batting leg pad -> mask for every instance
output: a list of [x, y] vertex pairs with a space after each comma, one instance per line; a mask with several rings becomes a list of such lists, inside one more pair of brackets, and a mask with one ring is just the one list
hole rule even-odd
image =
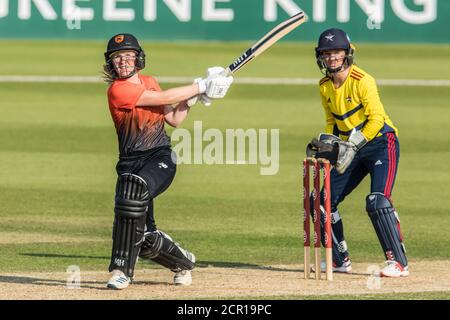
[[123, 271], [128, 277], [132, 278], [139, 251], [144, 239], [146, 216], [146, 211], [150, 198], [146, 183], [142, 178], [136, 175], [128, 174], [122, 174], [118, 179], [116, 187], [115, 206], [115, 217], [113, 231], [113, 245], [111, 261], [109, 268], [110, 272], [117, 269]]
[[149, 259], [169, 269], [174, 272], [178, 272], [184, 270], [192, 270], [195, 266], [195, 257], [193, 254], [182, 248], [169, 236], [162, 231], [158, 230], [159, 231], [149, 232], [145, 233], [145, 240], [141, 248], [139, 256], [142, 258]]
[[399, 222], [394, 209], [389, 199], [385, 197], [385, 195], [381, 193], [372, 193], [367, 196], [366, 201], [366, 208], [384, 252], [387, 260], [394, 260], [407, 267], [408, 262], [406, 257], [405, 250], [399, 228]]

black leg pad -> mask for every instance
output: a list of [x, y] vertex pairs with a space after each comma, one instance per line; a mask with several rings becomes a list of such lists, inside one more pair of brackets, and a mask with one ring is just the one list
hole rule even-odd
[[399, 222], [394, 209], [389, 199], [388, 199], [381, 193], [372, 193], [367, 196], [366, 201], [366, 209], [374, 227], [379, 240], [386, 258], [386, 260], [394, 260], [407, 267], [408, 262], [405, 254], [405, 250], [398, 227]]
[[118, 179], [116, 187], [115, 206], [115, 217], [113, 231], [113, 245], [111, 261], [108, 271], [119, 270], [124, 272], [128, 277], [132, 278], [134, 274], [134, 269], [139, 251], [144, 239], [146, 210], [150, 199], [146, 183], [142, 178], [136, 175], [128, 174], [122, 174]]
[[152, 232], [147, 232], [145, 235], [145, 239], [139, 255], [142, 258], [149, 259], [175, 272], [183, 270], [192, 270], [195, 266], [195, 256], [188, 251], [180, 247], [177, 243], [173, 241], [171, 237], [159, 230]]

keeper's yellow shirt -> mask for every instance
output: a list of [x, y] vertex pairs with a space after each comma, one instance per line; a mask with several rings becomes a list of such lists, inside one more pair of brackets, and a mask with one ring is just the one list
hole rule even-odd
[[398, 133], [397, 129], [386, 113], [380, 99], [376, 83], [374, 78], [357, 66], [351, 65], [349, 73], [345, 81], [339, 88], [335, 89], [331, 77], [326, 77], [322, 78], [319, 83], [321, 99], [325, 111], [326, 121], [326, 133], [339, 135], [341, 139], [347, 140], [353, 127], [361, 131], [368, 141], [383, 134], [390, 132]]

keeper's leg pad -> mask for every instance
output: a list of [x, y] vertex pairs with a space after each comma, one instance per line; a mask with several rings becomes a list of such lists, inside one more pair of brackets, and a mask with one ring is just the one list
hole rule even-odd
[[113, 245], [111, 261], [109, 268], [110, 272], [117, 269], [123, 271], [128, 277], [133, 278], [134, 270], [140, 248], [144, 239], [146, 211], [150, 198], [146, 183], [142, 178], [136, 175], [128, 174], [123, 174], [119, 176], [116, 187], [115, 206], [115, 217], [113, 231]]
[[145, 239], [139, 255], [142, 258], [149, 259], [169, 269], [174, 272], [178, 272], [184, 270], [192, 270], [195, 266], [195, 256], [188, 251], [180, 247], [178, 243], [174, 242], [170, 236], [159, 230], [145, 233]]
[[[331, 213], [332, 243], [332, 255], [333, 261], [338, 267], [343, 265], [349, 255], [347, 244], [345, 240], [343, 227], [343, 223], [340, 215], [337, 209]], [[320, 221], [321, 233], [321, 243], [325, 248], [325, 230], [324, 226], [325, 218], [325, 211], [323, 202], [323, 192], [321, 192], [321, 204], [320, 209], [321, 217]], [[310, 199], [310, 207], [312, 222], [314, 218], [314, 198], [311, 192]]]
[[[349, 256], [348, 247], [346, 241], [344, 237], [343, 222], [338, 210], [331, 212], [332, 241], [332, 253], [333, 261], [337, 267], [342, 266]], [[325, 231], [324, 227], [325, 217], [325, 211], [323, 206], [321, 206], [321, 223], [322, 241], [322, 245], [325, 246], [324, 240], [325, 238]]]
[[408, 262], [405, 254], [405, 250], [399, 229], [399, 222], [394, 209], [389, 199], [385, 197], [385, 195], [381, 193], [372, 193], [367, 196], [366, 201], [366, 209], [374, 227], [379, 240], [386, 257], [386, 260], [394, 260], [407, 267]]

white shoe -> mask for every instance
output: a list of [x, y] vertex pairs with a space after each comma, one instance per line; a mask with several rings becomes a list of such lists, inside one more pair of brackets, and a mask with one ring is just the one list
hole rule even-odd
[[[332, 271], [338, 273], [350, 273], [352, 269], [351, 262], [349, 258], [347, 258], [344, 262], [342, 266], [337, 267], [333, 261], [333, 264]], [[325, 261], [321, 261], [320, 268], [321, 266], [321, 272], [326, 272], [326, 263]], [[312, 266], [311, 269], [312, 272], [315, 272], [315, 266]]]
[[395, 261], [386, 261], [386, 265], [380, 272], [380, 276], [383, 277], [394, 277], [392, 278], [399, 277], [405, 277], [409, 276], [408, 266], [403, 267], [399, 262]]
[[112, 273], [112, 277], [110, 279], [107, 284], [107, 288], [119, 290], [124, 289], [128, 287], [131, 281], [130, 280], [122, 271], [118, 270], [114, 270]]
[[349, 257], [346, 257], [342, 265], [338, 267], [337, 267], [335, 263], [333, 261], [333, 272], [344, 273], [350, 273], [352, 269], [352, 266], [351, 261]]
[[191, 272], [188, 270], [184, 270], [177, 272], [174, 277], [174, 284], [177, 285], [183, 285], [187, 286], [191, 285], [192, 281], [192, 279]]

